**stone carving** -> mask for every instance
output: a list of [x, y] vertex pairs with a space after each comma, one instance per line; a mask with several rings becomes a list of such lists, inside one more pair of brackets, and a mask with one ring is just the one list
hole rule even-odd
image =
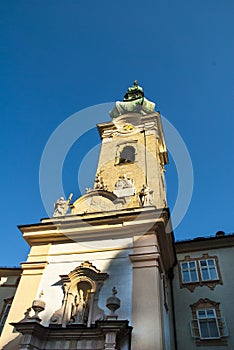
[[115, 311], [120, 308], [121, 301], [120, 300], [117, 296], [116, 298], [117, 291], [115, 287], [113, 287], [112, 292], [112, 296], [108, 297], [106, 301], [106, 305], [109, 310], [110, 310], [110, 315], [109, 315], [105, 318], [108, 320], [117, 320], [118, 316], [119, 315], [115, 314]]
[[153, 205], [153, 193], [154, 191], [150, 189], [147, 185], [143, 185], [143, 186], [139, 193], [139, 202], [141, 206], [144, 206]]
[[73, 195], [72, 192], [69, 196], [68, 200], [65, 200], [64, 197], [60, 197], [55, 203], [54, 206], [54, 210], [53, 217], [65, 216], [67, 212], [70, 205], [70, 203]]
[[71, 213], [72, 215], [79, 214], [99, 212], [117, 210], [122, 208], [126, 205], [127, 199], [123, 197], [121, 198], [117, 198], [117, 196], [112, 192], [101, 190], [89, 189], [86, 193], [86, 194], [81, 197], [76, 201], [73, 204], [71, 208]]
[[28, 307], [24, 313], [24, 315], [23, 319], [20, 320], [20, 322], [28, 322], [26, 321], [30, 320], [30, 314], [32, 310], [32, 307], [29, 307], [29, 309]]
[[34, 311], [34, 315], [30, 317], [29, 318], [29, 314], [30, 310], [28, 308], [27, 312], [29, 310], [28, 314], [25, 313], [25, 317], [27, 317], [27, 321], [32, 320], [36, 321], [40, 323], [41, 321], [40, 316], [39, 318], [39, 313], [45, 310], [46, 303], [42, 300], [43, 292], [42, 290], [40, 294], [39, 293], [39, 298], [34, 300], [32, 304], [31, 310], [32, 309]]
[[73, 323], [80, 324], [87, 324], [89, 311], [90, 301], [91, 284], [85, 281], [83, 282], [78, 283], [78, 294], [75, 295], [74, 302], [72, 306], [71, 318], [71, 322]]
[[104, 172], [100, 170], [99, 173], [98, 171], [95, 177], [95, 180], [94, 189], [99, 189], [107, 191], [108, 190], [107, 186], [104, 185], [102, 173]]
[[126, 93], [122, 102], [118, 101], [117, 101], [115, 106], [113, 110], [111, 111], [110, 112], [110, 117], [115, 118], [123, 114], [130, 113], [138, 113], [142, 115], [145, 115], [150, 114], [154, 112], [155, 104], [144, 97], [144, 93], [142, 87], [139, 86], [137, 80], [135, 80], [133, 84], [133, 86], [129, 87]]
[[132, 188], [134, 184], [134, 180], [129, 178], [129, 177], [127, 178], [126, 174], [122, 174], [124, 175], [119, 176], [119, 178], [115, 185], [116, 190], [117, 189]]
[[111, 209], [114, 209], [113, 206], [112, 202], [109, 201], [102, 197], [97, 195], [96, 197], [95, 195], [91, 198], [90, 205], [90, 210], [93, 211], [107, 211]]
[[61, 308], [55, 311], [50, 320], [51, 324], [61, 324], [64, 328], [69, 324], [82, 324], [89, 327], [98, 320], [104, 319], [104, 311], [98, 307], [98, 303], [99, 293], [104, 282], [108, 278], [108, 274], [102, 273], [94, 266], [89, 262], [85, 262], [67, 275], [60, 275], [64, 294]]
[[124, 174], [124, 175], [119, 176], [119, 178], [115, 185], [115, 190], [112, 192], [118, 197], [123, 197], [136, 195], [135, 194], [134, 180], [132, 179], [131, 179]]

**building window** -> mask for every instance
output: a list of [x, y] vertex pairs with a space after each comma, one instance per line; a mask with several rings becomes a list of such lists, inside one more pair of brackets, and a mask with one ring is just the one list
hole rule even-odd
[[215, 309], [198, 309], [197, 312], [197, 319], [199, 330], [199, 334], [201, 339], [213, 339], [220, 338], [220, 335], [219, 331], [217, 318], [216, 316]]
[[187, 283], [194, 282], [198, 281], [198, 276], [197, 272], [196, 261], [189, 261], [187, 262], [181, 262], [181, 266], [182, 278], [183, 283]]
[[215, 259], [208, 259], [204, 260], [199, 260], [200, 269], [201, 273], [201, 276], [203, 281], [212, 280], [217, 280], [218, 278], [218, 274], [217, 272]]
[[190, 306], [192, 311], [191, 330], [192, 337], [195, 338], [197, 345], [207, 345], [212, 346], [219, 345], [223, 345], [227, 344], [227, 340], [228, 332], [225, 320], [221, 315], [221, 312], [219, 307], [219, 303], [212, 301], [207, 298], [205, 299], [199, 299], [199, 301]]
[[180, 280], [180, 284], [181, 288], [185, 287], [192, 291], [198, 286], [207, 286], [213, 290], [217, 284], [222, 284], [222, 280], [217, 256], [212, 257], [207, 254], [203, 254], [203, 256], [198, 258], [191, 258], [190, 256], [186, 256], [183, 260], [180, 261], [179, 266], [180, 274], [179, 272]]
[[10, 309], [12, 302], [12, 298], [8, 300], [7, 298], [5, 301], [5, 303], [3, 307], [2, 311], [0, 315], [0, 334], [1, 334], [5, 323], [10, 310]]

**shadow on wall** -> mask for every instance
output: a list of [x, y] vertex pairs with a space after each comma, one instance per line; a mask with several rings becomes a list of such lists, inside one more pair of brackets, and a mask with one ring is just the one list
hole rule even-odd
[[2, 349], [3, 350], [15, 350], [19, 349], [19, 347], [23, 337], [20, 333], [17, 337], [5, 345]]
[[109, 275], [109, 279], [105, 281], [105, 282], [100, 292], [99, 299], [99, 306], [103, 309], [108, 313], [106, 306], [106, 300], [112, 293], [112, 288], [116, 287], [118, 293], [117, 296], [121, 301], [121, 305], [117, 312], [118, 316], [118, 319], [128, 319], [131, 325], [132, 305], [132, 265], [129, 258], [129, 254], [131, 254], [131, 249], [130, 248], [122, 250], [114, 256], [111, 260], [104, 272], [107, 272]]

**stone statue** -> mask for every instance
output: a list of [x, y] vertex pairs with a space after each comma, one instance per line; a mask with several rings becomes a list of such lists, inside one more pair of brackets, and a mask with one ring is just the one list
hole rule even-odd
[[86, 324], [88, 320], [89, 308], [89, 291], [79, 288], [78, 291], [78, 295], [76, 295], [74, 299], [74, 303], [72, 306], [72, 313], [71, 315], [72, 323], [81, 324]]
[[143, 186], [139, 193], [139, 202], [141, 206], [153, 205], [153, 190], [150, 189], [147, 185], [143, 185]]
[[144, 93], [142, 87], [139, 86], [137, 80], [135, 80], [133, 84], [133, 86], [129, 87], [124, 97], [124, 101], [116, 101], [116, 105], [112, 111], [110, 111], [110, 115], [113, 119], [121, 115], [129, 113], [137, 113], [143, 115], [145, 115], [150, 114], [154, 112], [155, 104], [144, 97]]
[[85, 306], [86, 306], [83, 296], [83, 290], [81, 290], [80, 289], [78, 299], [76, 294], [75, 298], [74, 303], [72, 310], [72, 318], [74, 323], [83, 324], [85, 320], [84, 319]]
[[100, 170], [99, 173], [98, 171], [95, 177], [94, 189], [98, 189], [106, 191], [109, 190], [106, 188], [108, 187], [104, 185], [102, 173], [104, 172]]
[[67, 212], [70, 205], [70, 203], [71, 199], [73, 195], [72, 192], [69, 196], [68, 200], [65, 200], [64, 197], [60, 197], [55, 203], [54, 206], [54, 210], [53, 217], [65, 216]]

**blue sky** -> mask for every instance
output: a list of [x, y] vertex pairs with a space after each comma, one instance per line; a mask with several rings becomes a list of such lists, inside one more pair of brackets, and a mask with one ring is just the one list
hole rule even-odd
[[[1, 153], [1, 245], [0, 266], [16, 266], [27, 257], [28, 247], [22, 238], [17, 225], [39, 222], [40, 218], [47, 216], [40, 197], [39, 180], [39, 168], [41, 156], [47, 140], [59, 124], [76, 112], [90, 106], [122, 99], [126, 89], [136, 78], [144, 89], [145, 95], [157, 104], [157, 108], [175, 127], [183, 138], [191, 156], [194, 172], [194, 190], [189, 209], [181, 224], [174, 231], [177, 240], [213, 235], [220, 229], [230, 234], [234, 230], [233, 217], [233, 180], [234, 176], [233, 155], [234, 101], [234, 4], [232, 0], [160, 1], [102, 1], [20, 0], [2, 0], [0, 5], [1, 61], [0, 73]], [[63, 175], [65, 194], [73, 192], [75, 197], [79, 195], [77, 176], [79, 165], [86, 153], [99, 142], [97, 132], [93, 129], [72, 146], [64, 164]], [[166, 173], [169, 206], [173, 208], [178, 190], [177, 175], [172, 158]], [[100, 122], [110, 120], [108, 115], [100, 115]], [[90, 175], [94, 167], [88, 170]]]

